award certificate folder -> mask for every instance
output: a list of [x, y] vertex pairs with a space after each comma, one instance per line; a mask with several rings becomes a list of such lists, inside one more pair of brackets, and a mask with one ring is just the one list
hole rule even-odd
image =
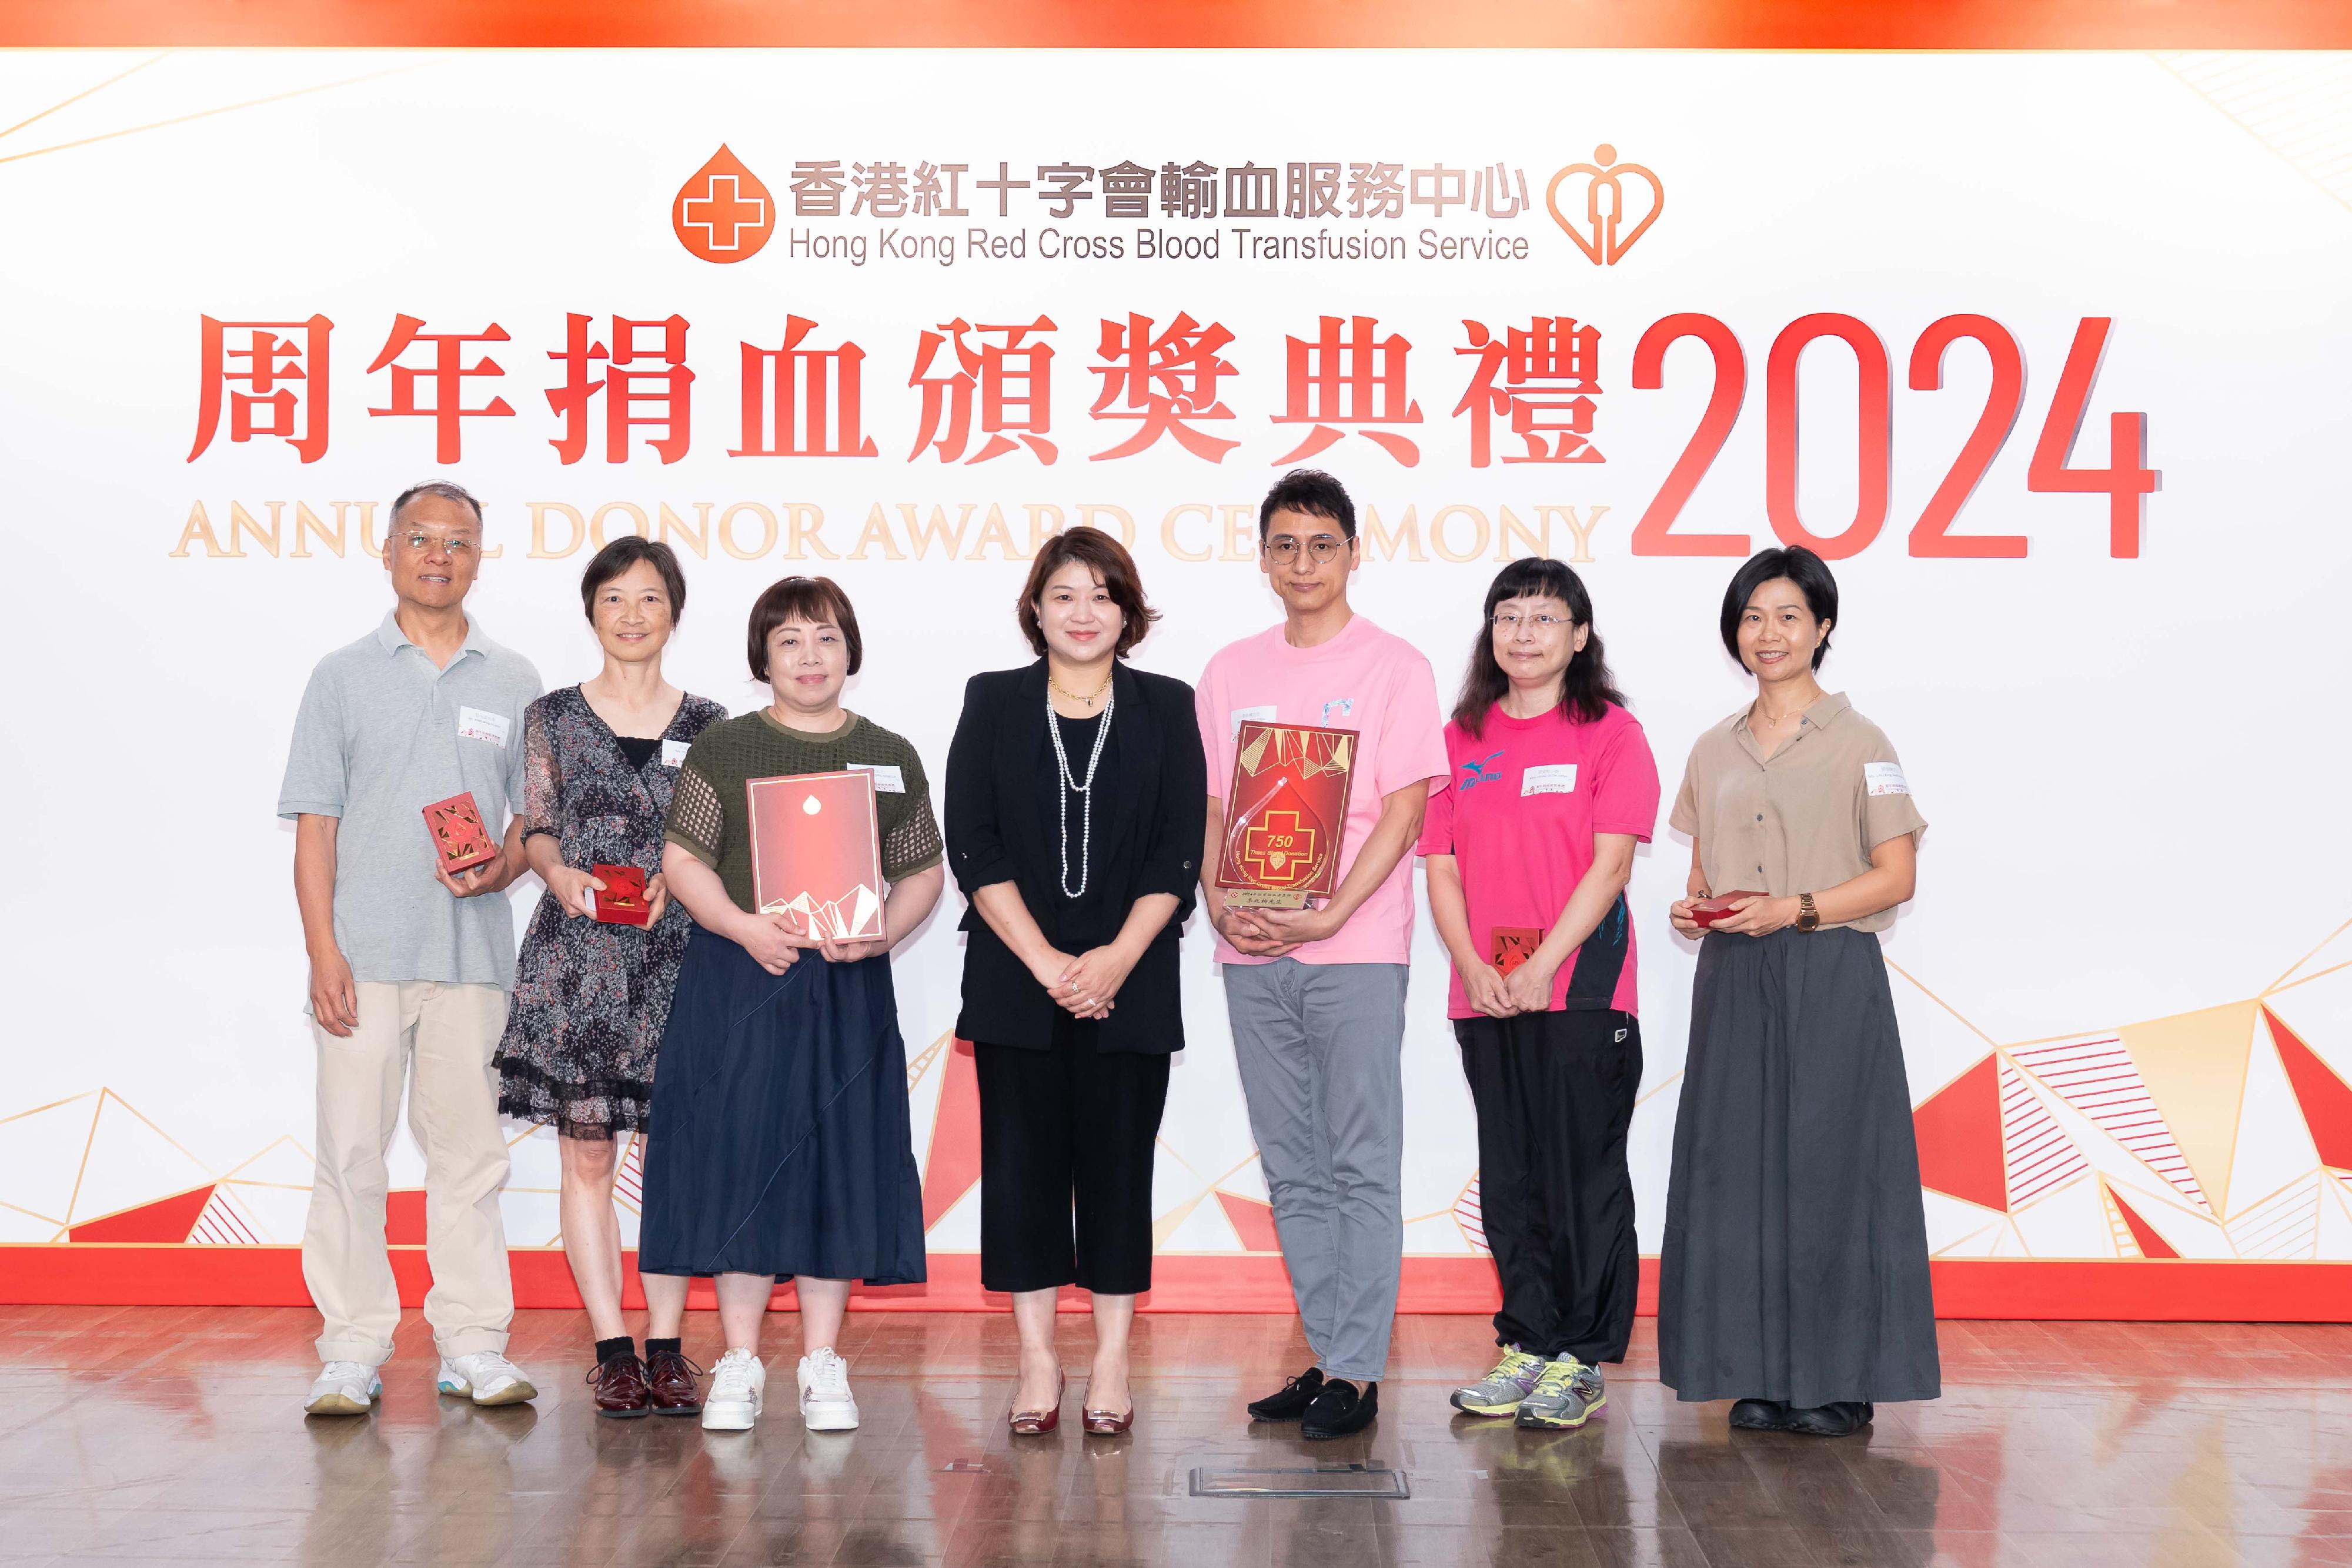
[[498, 850], [484, 825], [476, 801], [469, 790], [423, 808], [423, 814], [443, 871], [455, 873], [491, 859]]
[[1490, 963], [1501, 975], [1507, 977], [1534, 956], [1545, 935], [1543, 928], [1495, 926], [1490, 929]]
[[1359, 737], [1357, 731], [1244, 720], [1238, 727], [1234, 772], [1225, 800], [1225, 831], [1215, 881], [1232, 908], [1302, 908], [1310, 898], [1330, 896], [1336, 890]]
[[797, 932], [814, 937], [851, 940], [878, 937], [883, 934], [883, 887], [874, 777], [866, 770], [849, 770], [751, 779], [747, 784], [754, 903], [758, 913], [784, 915]]

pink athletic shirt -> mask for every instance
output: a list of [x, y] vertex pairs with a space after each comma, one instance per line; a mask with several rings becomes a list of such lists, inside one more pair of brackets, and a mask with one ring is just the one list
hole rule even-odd
[[[1558, 708], [1532, 719], [1516, 719], [1490, 707], [1480, 737], [1473, 738], [1458, 723], [1449, 723], [1444, 734], [1451, 768], [1447, 785], [1431, 794], [1418, 853], [1454, 855], [1463, 883], [1472, 939], [1482, 954], [1491, 954], [1495, 927], [1549, 930], [1595, 860], [1594, 835], [1615, 832], [1650, 841], [1662, 796], [1658, 771], [1640, 723], [1613, 704], [1595, 724], [1566, 719]], [[1598, 1009], [1637, 1012], [1634, 938], [1622, 894], [1589, 938], [1563, 962], [1554, 980], [1551, 1010]], [[1449, 1017], [1475, 1018], [1457, 971], [1451, 978]]]
[[[1209, 767], [1209, 789], [1222, 800], [1231, 789], [1238, 725], [1250, 719], [1355, 730], [1360, 737], [1341, 848], [1341, 883], [1380, 817], [1385, 796], [1420, 780], [1443, 784], [1448, 767], [1433, 672], [1420, 651], [1357, 613], [1335, 638], [1313, 648], [1292, 648], [1280, 625], [1230, 644], [1213, 656], [1196, 686], [1196, 712]], [[1287, 956], [1307, 964], [1409, 963], [1413, 915], [1412, 852], [1407, 853], [1336, 935], [1301, 946]], [[1259, 964], [1269, 960], [1243, 955], [1219, 936], [1215, 956], [1225, 964]]]

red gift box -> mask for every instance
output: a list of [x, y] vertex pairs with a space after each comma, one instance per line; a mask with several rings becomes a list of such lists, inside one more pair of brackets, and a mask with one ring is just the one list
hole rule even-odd
[[492, 859], [499, 848], [487, 831], [474, 797], [467, 791], [423, 808], [423, 815], [444, 872], [455, 873]]
[[603, 892], [591, 891], [595, 917], [598, 922], [646, 926], [649, 919], [649, 904], [646, 885], [646, 873], [638, 867], [593, 864], [591, 874], [604, 883]]
[[1769, 895], [1754, 891], [1736, 891], [1694, 903], [1692, 913], [1693, 922], [1704, 928], [1710, 928], [1717, 923], [1736, 913], [1734, 906], [1742, 901]]

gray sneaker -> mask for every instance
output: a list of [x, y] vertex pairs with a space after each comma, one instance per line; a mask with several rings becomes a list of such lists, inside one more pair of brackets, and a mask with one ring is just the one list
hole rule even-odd
[[1600, 1371], [1570, 1356], [1547, 1363], [1527, 1397], [1517, 1408], [1516, 1422], [1521, 1427], [1546, 1429], [1572, 1429], [1580, 1427], [1606, 1404], [1605, 1383]]
[[1500, 1360], [1482, 1382], [1456, 1389], [1451, 1396], [1452, 1406], [1466, 1414], [1506, 1417], [1514, 1414], [1534, 1388], [1547, 1364], [1543, 1359], [1507, 1346]]

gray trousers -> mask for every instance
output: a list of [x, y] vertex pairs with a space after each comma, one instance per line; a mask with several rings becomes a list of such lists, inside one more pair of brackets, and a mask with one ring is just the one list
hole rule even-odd
[[1235, 1055], [1281, 1246], [1308, 1344], [1326, 1375], [1359, 1382], [1377, 1381], [1383, 1375], [1395, 1314], [1403, 1238], [1401, 1197], [1402, 1055], [1408, 967], [1395, 964], [1307, 965], [1285, 957], [1265, 964], [1223, 966]]

